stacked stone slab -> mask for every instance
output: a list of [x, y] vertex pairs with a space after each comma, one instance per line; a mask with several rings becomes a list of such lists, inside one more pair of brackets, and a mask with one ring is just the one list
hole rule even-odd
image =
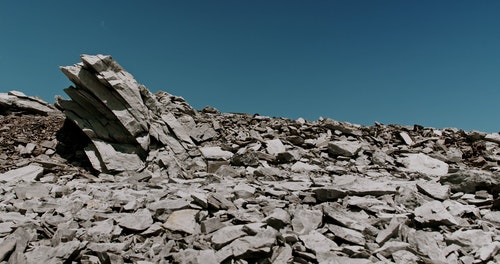
[[[91, 140], [92, 144], [84, 151], [96, 170], [104, 172], [137, 171], [145, 167], [145, 161], [153, 140], [167, 147], [173, 147], [176, 151], [172, 152], [179, 154], [193, 142], [180, 137], [187, 144], [179, 144], [174, 136], [181, 136], [176, 118], [171, 113], [160, 110], [158, 99], [147, 88], [140, 84], [116, 62], [110, 56], [98, 55], [81, 55], [82, 62], [71, 66], [60, 67], [62, 71], [75, 85], [64, 90], [73, 100], [69, 101], [59, 98], [57, 103], [64, 111], [67, 117], [76, 123]], [[173, 130], [173, 135], [169, 129]]]

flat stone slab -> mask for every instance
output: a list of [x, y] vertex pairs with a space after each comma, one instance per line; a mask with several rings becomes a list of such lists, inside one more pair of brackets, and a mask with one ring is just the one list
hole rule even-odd
[[165, 223], [163, 223], [163, 227], [172, 231], [178, 231], [183, 232], [189, 234], [195, 234], [200, 232], [200, 227], [196, 220], [196, 216], [199, 212], [199, 210], [191, 209], [185, 209], [172, 212]]
[[431, 157], [427, 155], [422, 153], [416, 154], [405, 154], [404, 157], [400, 158], [399, 161], [401, 163], [405, 166], [406, 170], [412, 172], [418, 172], [424, 174], [436, 176], [440, 176], [448, 174], [448, 164], [440, 160]]
[[425, 225], [438, 225], [442, 224], [447, 225], [457, 225], [459, 224], [455, 218], [448, 212], [441, 202], [437, 201], [431, 201], [426, 203], [419, 207], [415, 208], [414, 212], [415, 214], [415, 220]]
[[154, 222], [151, 214], [149, 210], [147, 209], [141, 209], [134, 213], [129, 213], [123, 214], [116, 219], [116, 220], [120, 226], [134, 231], [141, 231], [145, 230], [150, 227], [153, 223]]

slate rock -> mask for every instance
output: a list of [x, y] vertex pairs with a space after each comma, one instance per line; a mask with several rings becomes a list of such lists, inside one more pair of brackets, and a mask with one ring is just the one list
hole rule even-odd
[[322, 234], [315, 230], [313, 230], [307, 234], [299, 236], [300, 240], [304, 243], [305, 247], [314, 253], [317, 254], [321, 252], [327, 252], [337, 250], [338, 252], [341, 248], [333, 241]]
[[262, 220], [262, 221], [266, 223], [270, 226], [278, 230], [287, 225], [291, 222], [289, 213], [285, 210], [280, 208], [276, 208], [271, 212], [272, 213]]
[[223, 150], [222, 151], [221, 147], [203, 147], [199, 148], [199, 149], [202, 154], [204, 158], [212, 160], [229, 160], [233, 155], [233, 153], [229, 151]]
[[474, 193], [475, 191], [483, 189], [491, 190], [491, 193], [498, 193], [500, 190], [500, 175], [488, 171], [472, 169], [474, 170], [466, 170], [460, 171], [446, 175], [440, 177], [440, 183], [450, 186], [452, 192], [457, 192]]
[[420, 223], [428, 226], [444, 224], [445, 225], [457, 225], [459, 224], [455, 218], [448, 212], [441, 202], [437, 201], [431, 201], [426, 203], [419, 207], [415, 208], [415, 220]]
[[122, 213], [116, 220], [118, 224], [119, 225], [124, 228], [134, 231], [141, 231], [145, 230], [150, 227], [153, 223], [154, 222], [151, 214], [149, 210], [147, 209], [141, 209], [134, 213]]
[[442, 185], [438, 183], [435, 183], [423, 181], [419, 181], [416, 185], [417, 189], [421, 192], [435, 199], [441, 200], [442, 201], [448, 199], [448, 198], [450, 191], [450, 187], [447, 185]]
[[338, 141], [330, 142], [328, 145], [328, 153], [334, 156], [342, 156], [351, 157], [356, 156], [356, 155], [361, 149], [362, 145], [360, 142], [354, 141], [340, 140], [342, 141]]
[[302, 209], [298, 209], [293, 212], [293, 217], [291, 221], [292, 227], [295, 233], [302, 235], [307, 234], [321, 225], [323, 221], [323, 212], [320, 210]]
[[34, 181], [43, 175], [44, 170], [43, 167], [36, 165], [28, 165], [23, 167], [16, 169], [0, 174], [0, 180], [3, 181], [12, 182], [25, 181], [27, 182]]
[[357, 231], [347, 228], [342, 227], [337, 225], [329, 224], [327, 227], [335, 236], [349, 243], [358, 245], [363, 246], [364, 246], [366, 242], [365, 238], [363, 234]]
[[183, 232], [189, 234], [196, 234], [200, 232], [200, 227], [196, 220], [196, 216], [199, 212], [199, 210], [191, 209], [185, 209], [172, 212], [165, 223], [163, 223], [163, 227], [172, 231]]
[[405, 166], [407, 171], [413, 172], [417, 172], [433, 176], [440, 176], [448, 174], [448, 164], [440, 160], [431, 157], [427, 155], [422, 153], [416, 154], [406, 154], [398, 161]]

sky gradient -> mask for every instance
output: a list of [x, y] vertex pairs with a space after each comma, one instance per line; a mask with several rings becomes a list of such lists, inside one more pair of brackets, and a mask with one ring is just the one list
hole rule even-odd
[[18, 90], [53, 103], [55, 94], [68, 98], [62, 90], [72, 84], [57, 67], [79, 62], [79, 54], [110, 54], [141, 83], [154, 92], [161, 90], [183, 97], [197, 110], [209, 105], [223, 112], [240, 112], [295, 119], [299, 116], [312, 121], [322, 117], [364, 125], [372, 125], [377, 121], [385, 124], [420, 125], [438, 128], [452, 127], [489, 132], [500, 132], [500, 1], [487, 0], [477, 1], [444, 0], [436, 1], [363, 0], [343, 1], [189, 1], [0, 1], [0, 92]]

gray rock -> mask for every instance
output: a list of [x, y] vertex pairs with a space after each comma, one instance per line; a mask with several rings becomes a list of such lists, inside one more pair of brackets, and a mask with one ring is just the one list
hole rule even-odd
[[487, 261], [495, 256], [499, 256], [498, 255], [500, 251], [500, 241], [493, 241], [492, 243], [484, 246], [479, 249], [476, 254], [479, 258], [480, 260], [484, 262]]
[[114, 228], [114, 224], [112, 219], [102, 221], [94, 222], [92, 227], [88, 228], [86, 231], [89, 240], [95, 242], [109, 242], [111, 239], [112, 233]]
[[491, 244], [493, 241], [492, 235], [490, 232], [486, 232], [481, 230], [458, 230], [446, 236], [445, 239], [448, 243], [453, 243], [459, 245], [463, 247], [467, 250], [472, 250], [475, 252], [486, 246]]
[[196, 220], [196, 216], [199, 212], [199, 210], [189, 209], [185, 209], [172, 212], [165, 223], [163, 223], [163, 227], [172, 231], [178, 231], [183, 232], [189, 234], [196, 234], [200, 232], [200, 227]]
[[324, 214], [330, 218], [333, 222], [342, 226], [362, 232], [364, 232], [367, 227], [367, 223], [364, 222], [365, 219], [361, 219], [354, 215], [355, 214], [350, 213], [343, 209], [337, 207], [337, 205], [333, 206], [324, 205], [323, 210]]
[[385, 257], [387, 257], [391, 256], [394, 252], [402, 250], [406, 250], [411, 245], [405, 242], [395, 241], [388, 241], [381, 247], [373, 252], [375, 254], [380, 254]]
[[357, 154], [361, 149], [362, 145], [360, 142], [354, 141], [340, 140], [342, 141], [338, 141], [330, 142], [328, 145], [328, 153], [334, 156], [339, 156], [353, 157], [357, 155]]
[[400, 132], [399, 135], [403, 140], [405, 143], [405, 144], [410, 146], [414, 144], [413, 140], [412, 139], [408, 134], [409, 133], [404, 132]]
[[290, 263], [293, 257], [292, 253], [293, 251], [291, 247], [287, 244], [284, 244], [284, 246], [276, 248], [276, 246], [273, 250], [273, 254], [270, 259], [271, 263], [281, 264], [285, 264]]
[[305, 172], [320, 171], [321, 169], [318, 165], [305, 163], [300, 161], [297, 161], [292, 165], [291, 170], [293, 172]]
[[267, 147], [266, 148], [267, 152], [272, 155], [276, 155], [280, 153], [285, 152], [286, 150], [285, 146], [283, 144], [280, 139], [275, 139], [271, 140], [268, 140], [265, 142]]
[[411, 252], [406, 250], [400, 250], [392, 253], [391, 255], [393, 259], [396, 264], [416, 264], [420, 262], [420, 258]]
[[395, 217], [393, 217], [390, 222], [388, 226], [383, 230], [380, 231], [377, 235], [375, 239], [375, 242], [379, 244], [383, 244], [391, 238], [397, 235], [399, 230], [400, 225], [408, 218], [403, 218], [403, 219]]
[[450, 187], [447, 185], [442, 185], [438, 183], [429, 182], [423, 181], [418, 181], [416, 185], [417, 189], [421, 192], [435, 199], [441, 200], [445, 200], [449, 198]]
[[318, 201], [335, 201], [340, 198], [345, 198], [343, 197], [347, 196], [347, 192], [342, 188], [337, 186], [329, 186], [325, 187], [321, 187], [316, 189], [314, 189], [314, 192]]
[[220, 249], [220, 248], [236, 239], [247, 235], [247, 234], [243, 229], [244, 225], [237, 225], [233, 226], [229, 226], [223, 227], [219, 229], [212, 234], [211, 241], [215, 249]]
[[226, 226], [222, 221], [221, 223], [221, 219], [217, 217], [212, 217], [214, 218], [205, 219], [207, 220], [202, 221], [200, 227], [201, 227], [201, 231], [206, 234], [210, 233]]
[[291, 221], [292, 227], [295, 233], [302, 235], [307, 234], [321, 225], [323, 221], [323, 212], [320, 210], [298, 209], [293, 212], [293, 217]]
[[315, 230], [313, 230], [307, 234], [298, 236], [300, 239], [304, 244], [306, 248], [316, 254], [323, 252], [336, 251], [340, 251], [341, 249], [336, 243], [322, 234]]
[[17, 182], [23, 180], [21, 181], [29, 182], [37, 180], [38, 178], [42, 176], [44, 171], [43, 167], [36, 165], [28, 165], [23, 167], [16, 169], [0, 174], [0, 180], [10, 182]]
[[406, 154], [398, 160], [401, 163], [405, 166], [407, 171], [413, 172], [417, 172], [433, 176], [440, 176], [448, 174], [448, 165], [444, 162], [434, 158], [422, 153], [416, 154]]
[[0, 242], [0, 261], [8, 260], [7, 259], [7, 258], [14, 250], [17, 242], [16, 241], [14, 238], [9, 238], [11, 239], [5, 239], [4, 241]]
[[271, 252], [271, 247], [276, 241], [276, 237], [277, 233], [273, 228], [268, 228], [254, 236], [247, 236], [239, 238], [235, 240], [217, 252], [216, 256], [219, 262], [223, 261], [231, 256], [243, 258], [255, 258]]
[[141, 231], [145, 230], [150, 227], [153, 223], [154, 222], [151, 214], [149, 210], [147, 209], [141, 209], [134, 213], [125, 213], [119, 214], [121, 215], [116, 218], [117, 223], [122, 227], [133, 231]]
[[215, 251], [210, 249], [202, 250], [188, 249], [184, 249], [179, 252], [174, 254], [173, 257], [177, 264], [178, 263], [203, 264], [215, 264], [219, 263], [215, 254]]
[[202, 147], [198, 149], [201, 151], [201, 152], [204, 158], [214, 160], [228, 160], [233, 156], [233, 152], [223, 150], [219, 147]]
[[318, 259], [318, 263], [323, 264], [369, 264], [373, 263], [372, 261], [368, 259], [358, 258], [353, 258], [337, 255], [335, 253], [329, 252], [322, 252], [318, 254], [317, 253]]
[[206, 141], [211, 140], [219, 136], [217, 132], [211, 125], [207, 123], [197, 125], [193, 130], [192, 129], [189, 133], [192, 139], [198, 144]]
[[457, 225], [459, 224], [455, 218], [448, 212], [441, 202], [437, 201], [432, 201], [426, 203], [419, 207], [415, 208], [415, 220], [422, 224], [430, 226], [443, 224], [446, 225]]
[[182, 124], [174, 117], [172, 113], [162, 114], [161, 117], [162, 119], [174, 133], [177, 138], [183, 142], [192, 145], [194, 145], [194, 143], [191, 139], [191, 138], [184, 128]]
[[363, 234], [357, 231], [347, 228], [342, 227], [337, 225], [329, 224], [327, 227], [335, 236], [343, 240], [352, 244], [361, 245], [359, 246], [364, 246], [366, 242], [365, 238]]
[[41, 114], [44, 115], [57, 114], [59, 113], [55, 107], [44, 101], [38, 98], [26, 96], [24, 93], [16, 91], [11, 91], [7, 93], [0, 93], [0, 108], [6, 109], [10, 112], [19, 111], [23, 111], [29, 113]]
[[413, 235], [408, 238], [409, 241], [417, 250], [419, 252], [433, 261], [437, 262], [437, 263], [441, 262], [446, 263], [446, 257], [444, 249], [446, 245], [443, 240], [443, 236], [437, 232], [425, 232], [417, 229]]
[[269, 215], [261, 221], [266, 223], [270, 226], [278, 230], [287, 225], [291, 222], [289, 213], [285, 210], [280, 208], [277, 208], [272, 211], [270, 215]]
[[492, 193], [499, 192], [500, 190], [500, 174], [496, 174], [488, 171], [473, 169], [475, 170], [466, 170], [448, 174], [440, 177], [440, 183], [450, 186], [452, 192], [458, 192], [473, 193], [476, 191], [484, 188], [492, 190]]
[[488, 211], [490, 212], [486, 212], [483, 216], [483, 220], [485, 220], [497, 225], [498, 226], [500, 226], [500, 211]]

